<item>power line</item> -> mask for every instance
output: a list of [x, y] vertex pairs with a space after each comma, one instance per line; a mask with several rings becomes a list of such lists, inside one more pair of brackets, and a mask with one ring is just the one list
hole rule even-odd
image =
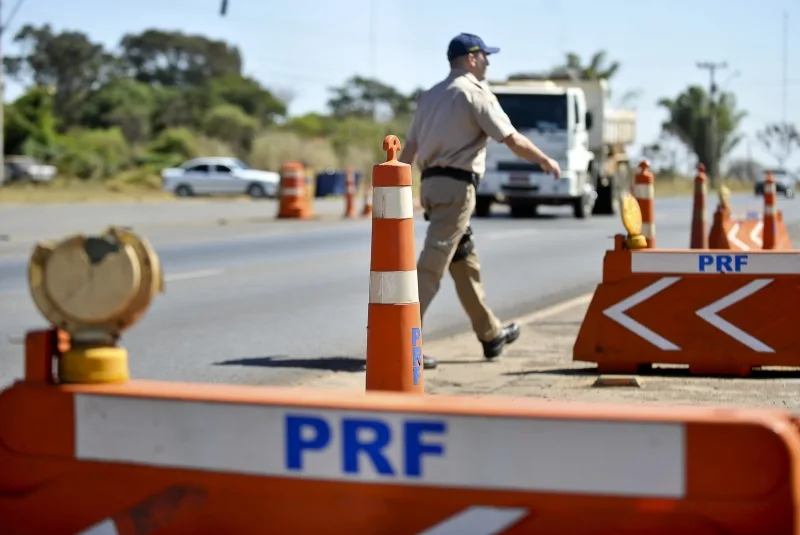
[[696, 63], [698, 68], [709, 71], [709, 92], [710, 110], [709, 125], [707, 137], [707, 142], [708, 162], [704, 162], [708, 168], [711, 185], [712, 188], [716, 187], [719, 175], [718, 170], [717, 151], [718, 139], [717, 124], [717, 107], [716, 94], [718, 88], [716, 82], [716, 74], [718, 70], [723, 70], [728, 67], [727, 62], [714, 62], [704, 61]]

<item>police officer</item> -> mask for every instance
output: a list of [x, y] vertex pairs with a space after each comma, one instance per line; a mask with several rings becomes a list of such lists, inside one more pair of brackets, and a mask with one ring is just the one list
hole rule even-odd
[[[485, 169], [485, 157], [488, 138], [504, 143], [519, 157], [538, 164], [557, 179], [561, 173], [558, 163], [546, 155], [516, 130], [485, 82], [489, 54], [499, 53], [499, 48], [487, 46], [479, 36], [463, 33], [451, 40], [447, 54], [451, 69], [448, 77], [421, 94], [399, 160], [410, 165], [416, 157], [421, 171], [421, 201], [429, 225], [424, 246], [417, 263], [420, 309], [423, 316], [440, 287], [445, 271], [450, 271], [460, 301], [470, 319], [472, 328], [482, 345], [485, 359], [493, 359], [501, 355], [505, 345], [512, 343], [519, 337], [520, 327], [513, 323], [503, 325], [485, 303], [485, 294], [481, 283], [479, 259], [471, 237], [470, 219], [475, 207], [477, 183]], [[437, 366], [436, 358], [425, 355], [424, 369], [433, 369]]]

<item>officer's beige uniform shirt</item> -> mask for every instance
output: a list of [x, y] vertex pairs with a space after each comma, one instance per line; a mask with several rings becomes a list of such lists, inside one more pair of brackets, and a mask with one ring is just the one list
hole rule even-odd
[[516, 131], [491, 90], [471, 74], [457, 68], [444, 80], [420, 95], [415, 115], [407, 135], [407, 143], [415, 144], [418, 148], [417, 156], [420, 169], [432, 167], [454, 167], [483, 175], [485, 171], [486, 149], [489, 136], [499, 143]]
[[[452, 167], [484, 175], [487, 147], [489, 136], [499, 143], [516, 131], [509, 119], [488, 87], [464, 70], [453, 70], [447, 78], [420, 95], [412, 123], [407, 134], [407, 143], [416, 145], [418, 166], [423, 170], [433, 167]], [[480, 267], [477, 254], [474, 250], [462, 260], [451, 262], [459, 242], [469, 226], [470, 218], [475, 207], [475, 188], [469, 183], [442, 176], [433, 176], [423, 181], [421, 187], [421, 201], [430, 221], [423, 250], [417, 264], [419, 287], [420, 309], [423, 315], [438, 291], [445, 272], [449, 270], [462, 305], [470, 319], [474, 332], [480, 340], [489, 341], [501, 335], [502, 325], [485, 303], [485, 295], [480, 278]]]

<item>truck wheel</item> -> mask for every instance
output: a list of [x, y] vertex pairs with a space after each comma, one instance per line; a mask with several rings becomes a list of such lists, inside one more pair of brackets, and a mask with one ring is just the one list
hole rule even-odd
[[585, 219], [591, 217], [594, 207], [590, 196], [586, 195], [572, 200], [573, 211], [574, 217], [581, 219]]
[[488, 196], [478, 195], [476, 199], [475, 213], [476, 217], [482, 218], [491, 217], [491, 208], [493, 200], [492, 196]]

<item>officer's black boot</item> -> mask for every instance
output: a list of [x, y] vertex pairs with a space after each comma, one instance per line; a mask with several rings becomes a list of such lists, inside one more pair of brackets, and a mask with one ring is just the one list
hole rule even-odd
[[438, 365], [438, 362], [436, 358], [428, 355], [423, 355], [423, 369], [426, 370], [436, 369]]
[[481, 341], [486, 359], [493, 359], [501, 355], [506, 344], [510, 344], [517, 340], [520, 334], [520, 327], [514, 323], [511, 323], [503, 327], [501, 335], [492, 340], [487, 342]]

